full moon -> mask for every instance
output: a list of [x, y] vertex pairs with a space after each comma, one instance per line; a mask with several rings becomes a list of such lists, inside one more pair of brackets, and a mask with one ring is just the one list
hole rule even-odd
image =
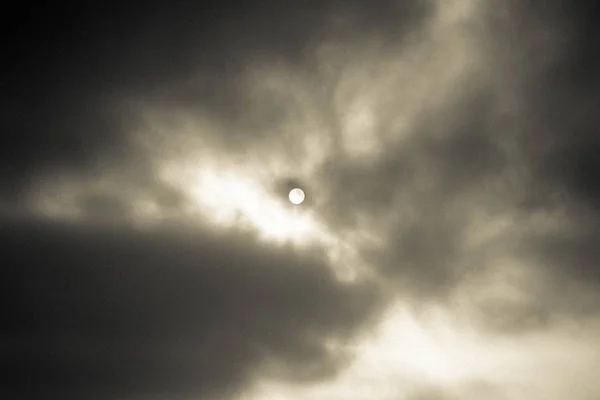
[[289, 198], [290, 202], [297, 205], [302, 203], [303, 202], [305, 198], [305, 194], [302, 190], [298, 188], [293, 188], [289, 193]]

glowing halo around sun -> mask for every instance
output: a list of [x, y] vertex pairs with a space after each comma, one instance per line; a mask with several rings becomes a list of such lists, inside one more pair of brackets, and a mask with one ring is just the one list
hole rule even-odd
[[298, 205], [302, 203], [305, 199], [305, 195], [304, 191], [298, 188], [293, 188], [289, 193], [289, 198], [290, 202], [296, 205]]

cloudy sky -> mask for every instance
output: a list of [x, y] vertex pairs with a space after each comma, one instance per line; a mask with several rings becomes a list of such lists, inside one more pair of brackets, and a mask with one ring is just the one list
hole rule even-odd
[[[539, 2], [478, 0], [208, 1], [31, 7], [5, 13], [2, 30], [4, 62], [0, 150], [0, 287], [2, 310], [0, 392], [11, 398], [161, 400], [522, 400], [600, 399], [600, 182], [599, 96], [600, 64], [594, 2], [557, 0]], [[286, 196], [294, 186], [304, 189], [307, 201], [294, 207]]]

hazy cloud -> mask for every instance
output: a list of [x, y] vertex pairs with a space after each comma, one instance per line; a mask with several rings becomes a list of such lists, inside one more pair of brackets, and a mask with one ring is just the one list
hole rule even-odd
[[[60, 9], [30, 9], [20, 15], [21, 27], [4, 29], [14, 41], [7, 49], [0, 156], [3, 275], [2, 294], [8, 324], [2, 329], [4, 385], [20, 397], [165, 398], [416, 399], [597, 398], [600, 392], [592, 377], [598, 354], [599, 213], [597, 116], [597, 35], [591, 2], [552, 1], [533, 7], [522, 2], [410, 1], [365, 2], [174, 2], [140, 8], [124, 6]], [[300, 208], [287, 204], [286, 195], [292, 187], [303, 187], [308, 199]]]

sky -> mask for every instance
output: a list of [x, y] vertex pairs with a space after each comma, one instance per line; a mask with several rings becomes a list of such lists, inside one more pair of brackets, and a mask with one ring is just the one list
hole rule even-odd
[[[18, 399], [229, 400], [443, 400], [599, 399], [600, 355], [600, 120], [596, 111], [600, 82], [599, 35], [593, 1], [392, 0], [252, 1], [203, 1], [25, 6], [4, 14], [0, 154], [0, 292], [2, 308], [0, 393]], [[301, 205], [290, 204], [287, 193], [296, 186], [307, 194]]]

